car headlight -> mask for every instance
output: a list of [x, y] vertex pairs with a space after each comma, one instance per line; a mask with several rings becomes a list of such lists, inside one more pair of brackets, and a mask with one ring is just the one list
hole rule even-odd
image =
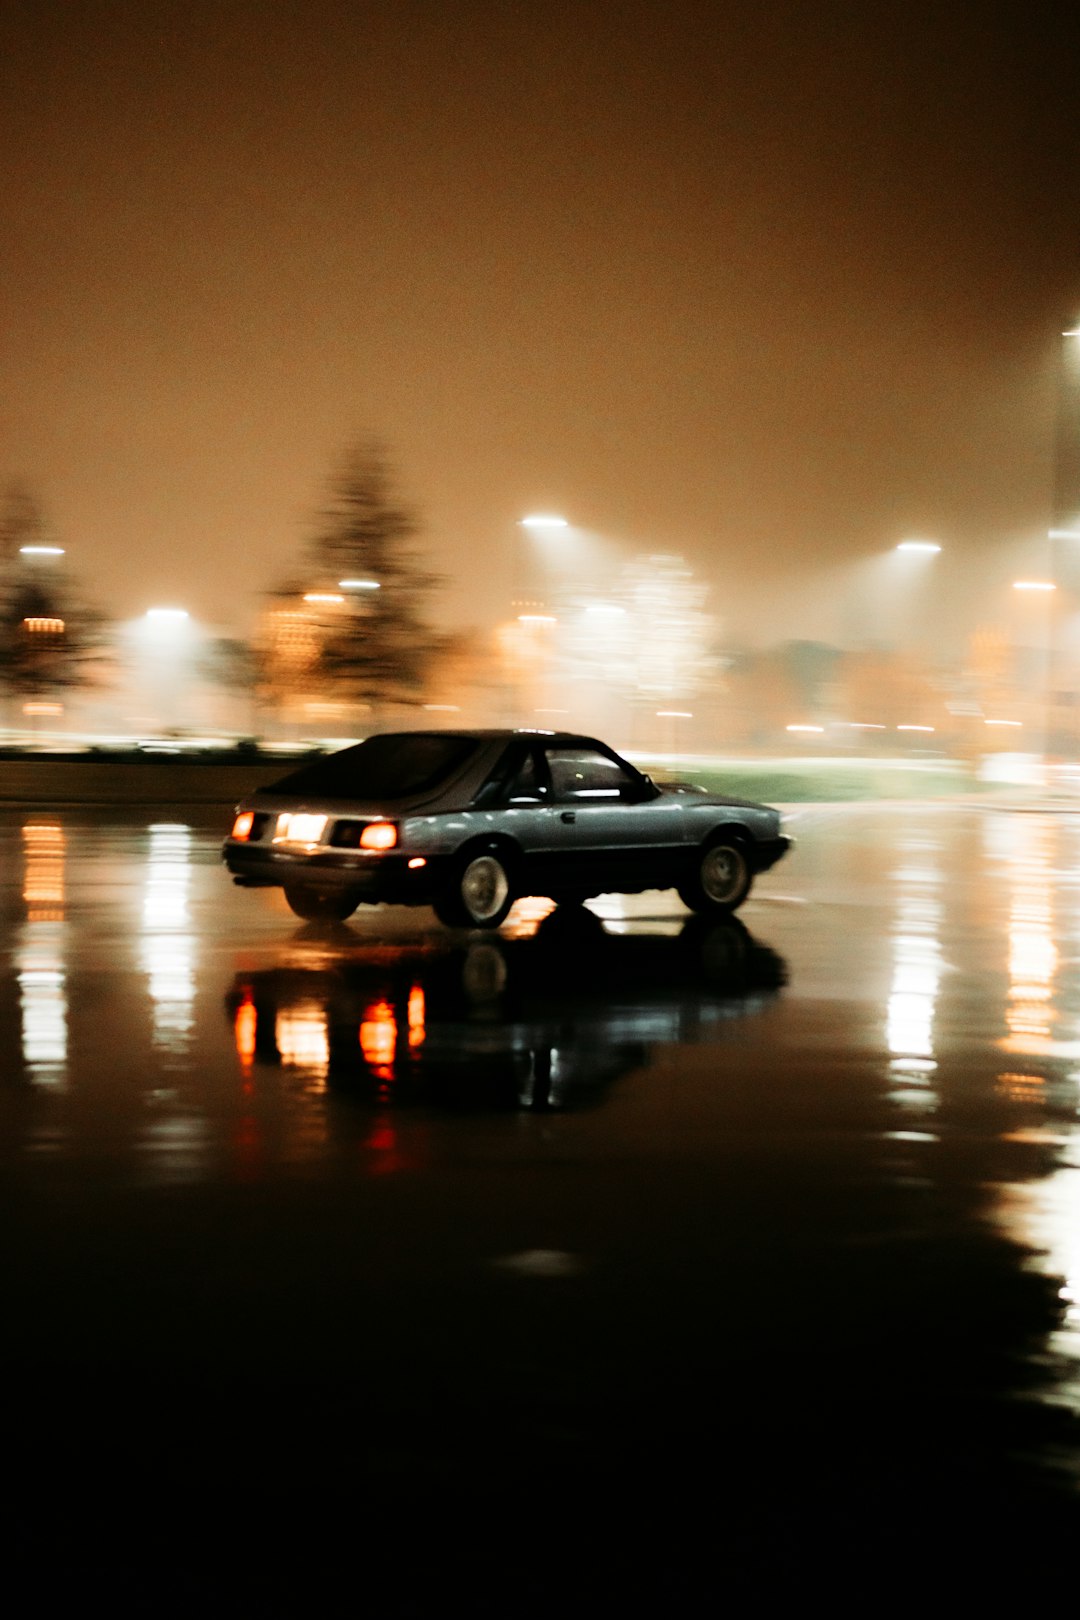
[[319, 843], [327, 824], [327, 816], [307, 813], [285, 813], [279, 814], [274, 835], [274, 842], [306, 845], [311, 846]]

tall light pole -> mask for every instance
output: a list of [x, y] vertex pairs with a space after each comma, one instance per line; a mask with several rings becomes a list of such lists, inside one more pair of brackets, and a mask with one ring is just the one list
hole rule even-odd
[[1013, 590], [1031, 597], [1044, 599], [1047, 605], [1042, 654], [1041, 703], [1042, 752], [1044, 765], [1051, 751], [1051, 739], [1054, 690], [1054, 605], [1057, 594], [1057, 582], [1053, 579], [1021, 579], [1013, 582]]
[[1045, 697], [1044, 752], [1051, 753], [1062, 692], [1061, 630], [1066, 598], [1074, 602], [1080, 593], [1080, 454], [1080, 326], [1073, 325], [1062, 332], [1057, 375], [1051, 524], [1048, 530], [1050, 579], [1059, 588], [1048, 604]]
[[[515, 576], [512, 593], [519, 611], [533, 612], [543, 611], [545, 604], [545, 593], [542, 587], [534, 593], [532, 589], [533, 564], [533, 553], [528, 547], [517, 546], [515, 550]], [[548, 536], [569, 529], [568, 521], [563, 517], [555, 514], [530, 514], [519, 520], [518, 527], [527, 531], [529, 536]]]
[[141, 618], [131, 625], [130, 647], [136, 663], [134, 685], [144, 702], [148, 699], [153, 711], [149, 715], [134, 717], [141, 722], [139, 729], [144, 731], [148, 720], [159, 733], [175, 730], [190, 723], [196, 635], [188, 610], [174, 605], [159, 605], [147, 609]]
[[925, 604], [927, 574], [931, 561], [943, 550], [940, 543], [930, 538], [911, 538], [900, 541], [894, 548], [899, 567], [891, 571], [893, 627], [900, 655], [906, 654], [913, 668], [926, 664], [928, 646], [933, 642], [926, 623]]
[[548, 536], [570, 529], [568, 520], [555, 513], [531, 513], [518, 520], [517, 528], [527, 531], [525, 537], [517, 539], [514, 547], [511, 586], [511, 623], [508, 627], [512, 666], [510, 719], [519, 724], [529, 722], [546, 689], [547, 665], [550, 659], [550, 636], [556, 620], [547, 610], [546, 589], [533, 586], [533, 556], [527, 541], [534, 536]]

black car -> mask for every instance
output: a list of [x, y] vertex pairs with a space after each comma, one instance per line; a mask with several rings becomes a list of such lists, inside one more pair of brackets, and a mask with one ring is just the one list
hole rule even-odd
[[354, 746], [320, 758], [240, 803], [222, 858], [240, 886], [281, 886], [292, 911], [304, 918], [345, 919], [362, 903], [430, 904], [449, 926], [496, 927], [519, 896], [534, 895], [574, 904], [603, 893], [674, 889], [693, 911], [731, 913], [745, 900], [755, 875], [777, 863], [790, 846], [777, 810], [751, 801], [708, 794], [684, 786], [660, 786], [600, 740], [571, 733], [498, 730], [379, 733]]

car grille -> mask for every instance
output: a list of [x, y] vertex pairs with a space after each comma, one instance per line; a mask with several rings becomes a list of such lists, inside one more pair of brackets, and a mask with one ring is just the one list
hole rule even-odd
[[360, 844], [360, 837], [367, 823], [363, 821], [339, 820], [333, 825], [328, 841], [329, 845], [336, 848], [358, 848]]

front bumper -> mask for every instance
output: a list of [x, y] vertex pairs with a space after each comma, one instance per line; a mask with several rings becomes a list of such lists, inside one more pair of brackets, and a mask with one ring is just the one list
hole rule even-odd
[[776, 864], [789, 850], [795, 842], [791, 836], [780, 834], [775, 839], [759, 840], [754, 847], [754, 862], [756, 871], [760, 872], [768, 870]]

